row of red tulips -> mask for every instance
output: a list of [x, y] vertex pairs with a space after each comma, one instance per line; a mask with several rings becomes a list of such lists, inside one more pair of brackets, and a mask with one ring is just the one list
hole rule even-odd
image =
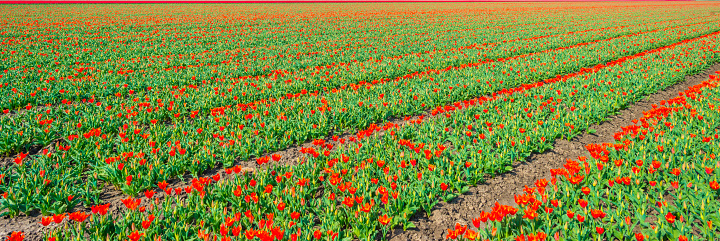
[[718, 238], [720, 217], [719, 210], [720, 187], [716, 173], [720, 166], [718, 144], [718, 119], [720, 115], [720, 104], [718, 100], [720, 76], [711, 76], [709, 80], [680, 93], [677, 97], [659, 102], [628, 126], [615, 134], [616, 143], [592, 144], [585, 146], [590, 155], [567, 161], [563, 168], [552, 170], [552, 180], [539, 179], [533, 187], [526, 187], [524, 193], [515, 195], [515, 206], [496, 205], [490, 212], [484, 212], [472, 222], [478, 231], [459, 224], [452, 230], [448, 230], [447, 238], [462, 240], [613, 240], [714, 240]]
[[[325, 56], [308, 56], [300, 60], [293, 58], [289, 60], [272, 58], [259, 53], [249, 60], [238, 59], [238, 53], [217, 54], [230, 60], [219, 59], [201, 63], [167, 63], [171, 67], [158, 66], [133, 60], [126, 66], [118, 67], [115, 61], [101, 61], [85, 66], [62, 66], [52, 63], [43, 63], [41, 59], [24, 58], [29, 62], [22, 68], [9, 67], [4, 75], [9, 81], [0, 87], [0, 94], [6, 95], [7, 99], [0, 108], [7, 111], [48, 104], [58, 104], [64, 101], [76, 102], [85, 99], [100, 99], [113, 96], [119, 93], [126, 94], [130, 91], [139, 92], [151, 88], [155, 91], [174, 91], [173, 86], [188, 86], [205, 84], [202, 80], [227, 82], [221, 89], [233, 88], [235, 94], [228, 94], [244, 103], [267, 99], [284, 97], [286, 93], [299, 93], [303, 90], [310, 91], [336, 88], [346, 84], [377, 79], [392, 78], [413, 72], [461, 65], [472, 61], [479, 56], [483, 58], [498, 58], [513, 54], [520, 54], [569, 45], [584, 41], [573, 37], [578, 36], [594, 40], [626, 34], [683, 24], [718, 20], [712, 16], [677, 19], [676, 14], [666, 17], [651, 17], [652, 24], [646, 19], [634, 19], [619, 26], [617, 22], [609, 22], [595, 26], [576, 25], [562, 26], [552, 22], [539, 26], [519, 25], [509, 29], [482, 28], [474, 32], [459, 32], [464, 42], [444, 43], [434, 39], [431, 43], [445, 47], [427, 52], [427, 46], [413, 43], [424, 43], [425, 39], [403, 39], [397, 48], [378, 50], [379, 43], [367, 45], [374, 51], [366, 56], [359, 55], [336, 58]], [[241, 66], [268, 66], [263, 70], [242, 70]], [[202, 55], [196, 56], [182, 57], [188, 61], [214, 57]], [[240, 86], [228, 85], [239, 81], [249, 83]], [[480, 42], [476, 39], [479, 34], [487, 39]], [[408, 35], [414, 38], [432, 38], [425, 36]], [[453, 39], [450, 35], [439, 39]], [[358, 54], [363, 49], [352, 49]], [[110, 55], [120, 55], [111, 51]]]
[[[65, 141], [56, 144], [56, 152], [47, 152], [29, 160], [16, 159], [17, 166], [1, 170], [8, 179], [0, 190], [15, 193], [4, 203], [11, 216], [38, 209], [45, 214], [63, 212], [82, 202], [87, 205], [98, 204], [101, 186], [97, 179], [109, 181], [127, 194], [136, 194], [161, 182], [188, 172], [195, 174], [214, 166], [218, 161], [229, 167], [238, 158], [245, 159], [310, 139], [325, 137], [331, 128], [365, 128], [370, 123], [404, 115], [419, 113], [429, 106], [437, 106], [533, 81], [527, 74], [518, 76], [497, 72], [502, 68], [522, 70], [533, 69], [547, 77], [568, 73], [557, 66], [575, 64], [578, 68], [600, 63], [600, 59], [616, 58], [624, 54], [604, 45], [624, 44], [630, 46], [639, 41], [654, 40], [655, 44], [633, 49], [633, 53], [688, 37], [674, 33], [684, 33], [701, 25], [683, 27], [591, 43], [523, 57], [467, 66], [459, 71], [432, 73], [418, 77], [380, 84], [368, 89], [357, 89], [320, 96], [309, 96], [256, 107], [254, 115], [244, 113], [242, 109], [224, 108], [215, 110], [207, 117], [200, 116], [191, 121], [177, 123], [170, 127], [153, 123], [148, 127], [123, 119], [112, 119], [115, 113], [107, 109], [83, 106], [74, 107], [92, 117], [73, 116], [79, 121], [57, 120], [61, 125], [54, 125], [47, 120], [37, 121], [38, 125], [61, 132], [67, 132]], [[429, 78], [455, 80], [436, 82], [438, 92], [426, 90], [409, 95], [413, 89], [423, 90]], [[489, 84], [476, 81], [477, 78], [494, 79], [497, 83]], [[259, 113], [271, 113], [265, 116], [277, 116], [270, 120]], [[559, 61], [550, 65], [542, 65], [550, 61]], [[302, 106], [305, 101], [316, 104]], [[382, 103], [392, 103], [381, 108]], [[15, 122], [25, 126], [29, 123]], [[520, 72], [532, 74], [538, 72]], [[709, 28], [702, 31], [713, 31]]]
[[148, 192], [147, 197], [126, 199], [120, 216], [112, 218], [98, 212], [82, 222], [73, 222], [67, 228], [48, 234], [48, 239], [65, 240], [81, 237], [93, 240], [116, 239], [215, 239], [230, 240], [243, 238], [267, 240], [280, 239], [336, 239], [353, 238], [370, 239], [384, 237], [384, 233], [398, 225], [408, 228], [413, 226], [409, 219], [419, 209], [429, 210], [441, 199], [448, 200], [463, 192], [470, 185], [482, 180], [483, 174], [502, 172], [507, 166], [532, 152], [545, 150], [555, 138], [572, 136], [636, 100], [681, 80], [685, 75], [698, 72], [717, 60], [717, 33], [635, 55], [565, 76], [500, 92], [492, 96], [446, 106], [435, 112], [449, 117], [418, 121], [411, 125], [400, 127], [390, 124], [380, 127], [374, 126], [362, 135], [378, 131], [384, 133], [370, 138], [358, 138], [336, 147], [320, 141], [315, 142], [316, 147], [302, 150], [307, 154], [298, 166], [277, 166], [251, 174], [234, 173], [236, 169], [227, 169], [225, 177], [193, 179], [186, 188], [170, 189], [162, 182], [156, 191], [166, 193], [162, 199], [155, 197], [156, 193]]

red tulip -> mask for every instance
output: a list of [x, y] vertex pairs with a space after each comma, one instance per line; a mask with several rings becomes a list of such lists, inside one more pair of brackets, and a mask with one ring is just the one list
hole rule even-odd
[[145, 197], [149, 199], [150, 199], [154, 196], [155, 192], [152, 190], [146, 190], [144, 193]]
[[300, 217], [300, 213], [296, 212], [292, 212], [291, 214], [291, 218], [294, 220], [296, 220]]
[[382, 225], [387, 225], [391, 220], [391, 218], [386, 215], [388, 214], [384, 214], [384, 215], [379, 217], [378, 220]]
[[62, 221], [65, 217], [65, 215], [63, 214], [54, 214], [52, 217], [54, 222], [57, 224], [61, 223]]
[[589, 187], [584, 187], [581, 189], [584, 194], [587, 195], [589, 194], [591, 190], [590, 191]]
[[24, 239], [24, 233], [22, 232], [12, 232], [10, 236], [8, 236], [8, 241], [23, 241]]
[[583, 199], [580, 199], [579, 198], [578, 203], [582, 208], [586, 208], [588, 204], [588, 201], [587, 201]]
[[69, 214], [69, 219], [78, 222], [82, 222], [89, 216], [91, 215], [87, 214], [83, 213], [85, 212], [78, 212], [80, 211]]
[[720, 183], [719, 185], [717, 181], [711, 181], [709, 184], [709, 185], [712, 190], [716, 190], [720, 189]]
[[596, 219], [600, 218], [604, 218], [606, 215], [603, 211], [595, 209], [592, 209], [591, 212], [592, 217]]
[[129, 235], [128, 238], [132, 241], [137, 241], [145, 234], [143, 233], [138, 233], [138, 231], [135, 231]]
[[43, 226], [47, 226], [53, 222], [53, 217], [49, 216], [47, 217], [42, 217], [41, 219], [41, 223]]
[[667, 222], [671, 224], [675, 222], [676, 218], [676, 216], [669, 212], [668, 212], [665, 217]]

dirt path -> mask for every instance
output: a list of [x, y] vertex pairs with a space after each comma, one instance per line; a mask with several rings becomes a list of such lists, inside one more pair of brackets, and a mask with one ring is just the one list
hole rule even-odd
[[635, 103], [628, 108], [620, 111], [618, 115], [609, 117], [607, 121], [588, 127], [597, 131], [593, 134], [581, 134], [570, 140], [557, 140], [552, 149], [540, 154], [533, 154], [522, 163], [515, 164], [513, 171], [499, 175], [483, 184], [470, 188], [468, 192], [460, 196], [449, 203], [441, 202], [433, 209], [430, 219], [424, 212], [418, 212], [412, 220], [416, 227], [403, 232], [402, 228], [394, 230], [391, 240], [444, 240], [448, 229], [452, 229], [456, 223], [472, 226], [472, 219], [479, 217], [481, 211], [490, 211], [495, 202], [505, 205], [514, 205], [514, 195], [522, 193], [525, 186], [532, 186], [536, 180], [544, 178], [548, 180], [552, 177], [549, 170], [561, 168], [567, 159], [575, 159], [580, 156], [586, 155], [585, 145], [592, 143], [614, 142], [613, 134], [620, 131], [622, 127], [632, 124], [631, 120], [642, 117], [644, 111], [651, 109], [651, 105], [677, 96], [679, 92], [687, 89], [708, 79], [710, 74], [720, 71], [720, 64], [716, 64], [706, 70], [696, 75], [686, 77], [685, 81], [676, 84], [664, 90], [649, 96], [641, 101]]

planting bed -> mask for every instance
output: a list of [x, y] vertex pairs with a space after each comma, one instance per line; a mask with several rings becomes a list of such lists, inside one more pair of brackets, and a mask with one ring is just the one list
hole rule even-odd
[[455, 239], [482, 240], [715, 240], [719, 231], [720, 208], [717, 178], [717, 121], [720, 102], [715, 96], [720, 48], [720, 5], [712, 2], [664, 3], [565, 3], [519, 4], [455, 3], [160, 5], [4, 5], [0, 69], [0, 237], [15, 240], [428, 240]]
[[468, 192], [449, 203], [440, 203], [429, 218], [417, 214], [415, 220], [417, 229], [404, 232], [398, 230], [391, 240], [431, 240], [446, 239], [449, 230], [454, 230], [456, 224], [467, 225], [473, 225], [473, 220], [479, 217], [482, 211], [489, 211], [497, 203], [504, 205], [516, 205], [514, 196], [522, 193], [525, 186], [533, 186], [537, 180], [544, 179], [548, 180], [552, 179], [551, 170], [561, 168], [567, 159], [576, 159], [581, 156], [590, 155], [584, 147], [589, 144], [604, 143], [614, 141], [613, 135], [624, 127], [632, 124], [632, 120], [643, 116], [643, 112], [651, 109], [653, 104], [675, 97], [680, 92], [708, 80], [710, 75], [719, 75], [715, 72], [720, 71], [720, 65], [716, 64], [701, 73], [693, 76], [688, 76], [686, 80], [657, 93], [651, 95], [647, 98], [637, 102], [610, 119], [601, 123], [590, 126], [587, 130], [593, 130], [593, 133], [583, 133], [570, 140], [558, 140], [553, 146], [552, 150], [542, 153], [533, 154], [527, 158], [526, 162], [521, 162], [513, 165], [513, 170], [499, 175], [478, 186], [470, 188]]

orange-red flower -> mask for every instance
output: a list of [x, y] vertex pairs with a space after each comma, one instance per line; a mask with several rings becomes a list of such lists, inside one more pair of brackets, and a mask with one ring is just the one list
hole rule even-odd
[[146, 198], [150, 199], [154, 196], [155, 192], [152, 190], [149, 189], [145, 191], [144, 194]]
[[91, 209], [92, 213], [97, 214], [103, 215], [107, 214], [107, 212], [109, 208], [110, 204], [108, 202], [107, 204], [101, 205], [92, 206]]
[[460, 233], [456, 230], [447, 229], [448, 233], [446, 236], [446, 239], [457, 239], [458, 235], [460, 235]]
[[665, 217], [667, 222], [671, 224], [675, 222], [676, 218], [676, 216], [669, 212], [668, 212]]
[[534, 235], [532, 234], [528, 234], [528, 240], [531, 241], [545, 241], [547, 239], [547, 235], [543, 232], [538, 232], [538, 233]]
[[69, 215], [69, 219], [78, 222], [82, 222], [90, 215], [83, 212], [77, 211], [79, 212], [70, 213]]
[[476, 232], [472, 230], [467, 230], [465, 233], [464, 238], [468, 240], [476, 240], [478, 236], [477, 232]]
[[588, 201], [587, 201], [583, 199], [580, 199], [579, 198], [578, 203], [582, 208], [586, 208], [588, 204]]
[[10, 236], [8, 236], [8, 241], [23, 241], [24, 239], [24, 233], [22, 232], [12, 232]]
[[481, 224], [481, 223], [486, 222], [489, 214], [483, 211], [482, 211], [480, 215], [481, 216], [472, 220], [473, 224], [476, 228], [479, 228]]
[[47, 226], [53, 222], [53, 218], [50, 216], [46, 216], [48, 217], [42, 217], [41, 219], [41, 223], [43, 226]]
[[589, 187], [584, 187], [580, 190], [586, 195], [588, 195], [590, 192], [591, 191]]
[[387, 214], [383, 214], [385, 215], [379, 217], [378, 220], [382, 225], [386, 225], [393, 219], [389, 217], [388, 218]]
[[65, 215], [63, 214], [54, 214], [52, 217], [54, 222], [58, 224], [65, 218]]
[[370, 212], [374, 203], [374, 200], [371, 200], [371, 203], [363, 203], [360, 208], [360, 212], [361, 211], [368, 213]]
[[143, 229], [148, 229], [152, 223], [152, 221], [146, 220], [147, 221], [143, 221], [142, 224]]
[[459, 234], [463, 234], [467, 229], [467, 225], [465, 226], [460, 225], [462, 224], [456, 223], [455, 225], [455, 229], [458, 233]]
[[524, 211], [524, 215], [523, 218], [528, 218], [526, 219], [532, 220], [537, 217], [538, 217], [538, 215], [535, 210], [534, 210], [530, 208], [526, 208]]
[[572, 176], [568, 178], [568, 182], [569, 180], [571, 183], [576, 185], [583, 181], [584, 177], [583, 175], [579, 175], [575, 176]]
[[134, 199], [130, 197], [130, 198], [125, 199], [121, 200], [126, 207], [131, 210], [133, 210], [137, 209], [140, 204], [141, 200], [142, 199]]
[[140, 233], [137, 231], [135, 231], [129, 235], [128, 238], [132, 241], [138, 241], [144, 234], [145, 233]]

